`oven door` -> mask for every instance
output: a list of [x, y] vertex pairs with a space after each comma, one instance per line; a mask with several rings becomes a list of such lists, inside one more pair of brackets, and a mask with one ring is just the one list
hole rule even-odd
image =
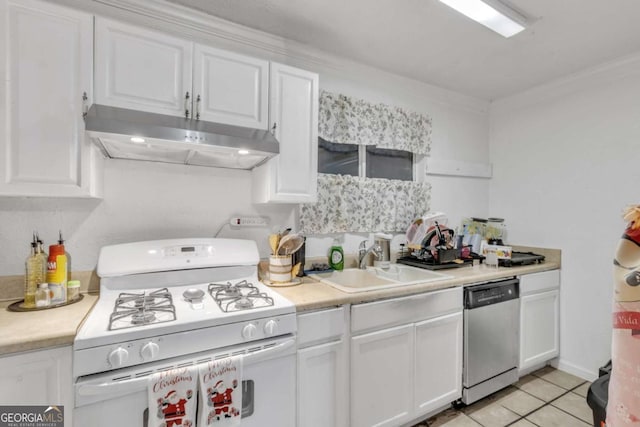
[[120, 427], [157, 427], [148, 425], [147, 420], [148, 399], [147, 394], [148, 377], [152, 372], [186, 364], [195, 364], [222, 354], [236, 354], [244, 352], [243, 367], [243, 400], [241, 426], [246, 427], [293, 427], [295, 423], [296, 355], [295, 336], [257, 343], [252, 343], [251, 347], [233, 347], [220, 351], [200, 353], [116, 371], [79, 378], [75, 385], [74, 425], [78, 426], [109, 427], [116, 425]]

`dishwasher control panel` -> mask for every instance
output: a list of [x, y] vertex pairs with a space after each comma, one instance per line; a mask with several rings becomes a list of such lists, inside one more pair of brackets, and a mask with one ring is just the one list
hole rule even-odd
[[494, 282], [466, 287], [464, 291], [464, 299], [465, 309], [472, 309], [503, 302], [519, 298], [519, 280], [516, 278]]

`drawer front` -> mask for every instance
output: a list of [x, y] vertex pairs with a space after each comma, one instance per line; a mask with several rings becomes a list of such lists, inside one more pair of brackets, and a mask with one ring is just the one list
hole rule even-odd
[[520, 295], [526, 295], [552, 289], [557, 289], [560, 285], [560, 270], [551, 270], [542, 272], [523, 275], [520, 278]]
[[312, 344], [330, 340], [333, 338], [339, 338], [344, 334], [346, 326], [345, 315], [345, 307], [339, 307], [334, 309], [330, 309], [301, 314], [297, 316], [298, 324], [298, 346], [302, 348]]
[[462, 310], [463, 306], [463, 294], [461, 286], [456, 288], [448, 289], [410, 296], [352, 306], [351, 313], [351, 330], [353, 334], [370, 330], [416, 322]]

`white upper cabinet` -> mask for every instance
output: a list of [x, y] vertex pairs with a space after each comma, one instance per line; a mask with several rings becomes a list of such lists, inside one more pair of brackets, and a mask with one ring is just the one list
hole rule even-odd
[[136, 27], [101, 18], [96, 18], [96, 53], [95, 72], [96, 84], [95, 103], [100, 104], [177, 116], [184, 116], [187, 110], [191, 110], [191, 94], [187, 97], [187, 92], [192, 92], [192, 61], [193, 43], [157, 32]]
[[195, 117], [204, 120], [260, 129], [267, 129], [268, 123], [268, 83], [269, 65], [268, 61], [244, 56], [202, 45], [196, 45], [195, 50], [193, 75], [194, 79], [193, 89]]
[[280, 154], [253, 171], [253, 198], [255, 203], [306, 203], [315, 202], [317, 198], [318, 102], [318, 74], [271, 62], [270, 77], [270, 126], [280, 144]]
[[96, 17], [96, 103], [118, 107], [197, 119], [233, 125], [266, 130], [268, 125], [268, 104], [269, 62], [198, 44], [158, 32]]
[[59, 197], [84, 197], [100, 195], [98, 168], [95, 163], [100, 161], [89, 141], [85, 139], [84, 124], [82, 117], [84, 103], [90, 102], [92, 95], [93, 31], [93, 16], [46, 2], [31, 0], [12, 1], [0, 0], [0, 45], [4, 48], [0, 57], [0, 80], [3, 84], [0, 90], [0, 185], [0, 195]]

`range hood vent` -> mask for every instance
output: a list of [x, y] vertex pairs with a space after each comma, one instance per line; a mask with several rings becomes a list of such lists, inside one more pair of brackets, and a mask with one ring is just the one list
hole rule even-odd
[[222, 124], [94, 104], [89, 110], [85, 118], [85, 127], [88, 134], [108, 158], [140, 160], [237, 169], [252, 169], [279, 153], [279, 143], [269, 131]]

